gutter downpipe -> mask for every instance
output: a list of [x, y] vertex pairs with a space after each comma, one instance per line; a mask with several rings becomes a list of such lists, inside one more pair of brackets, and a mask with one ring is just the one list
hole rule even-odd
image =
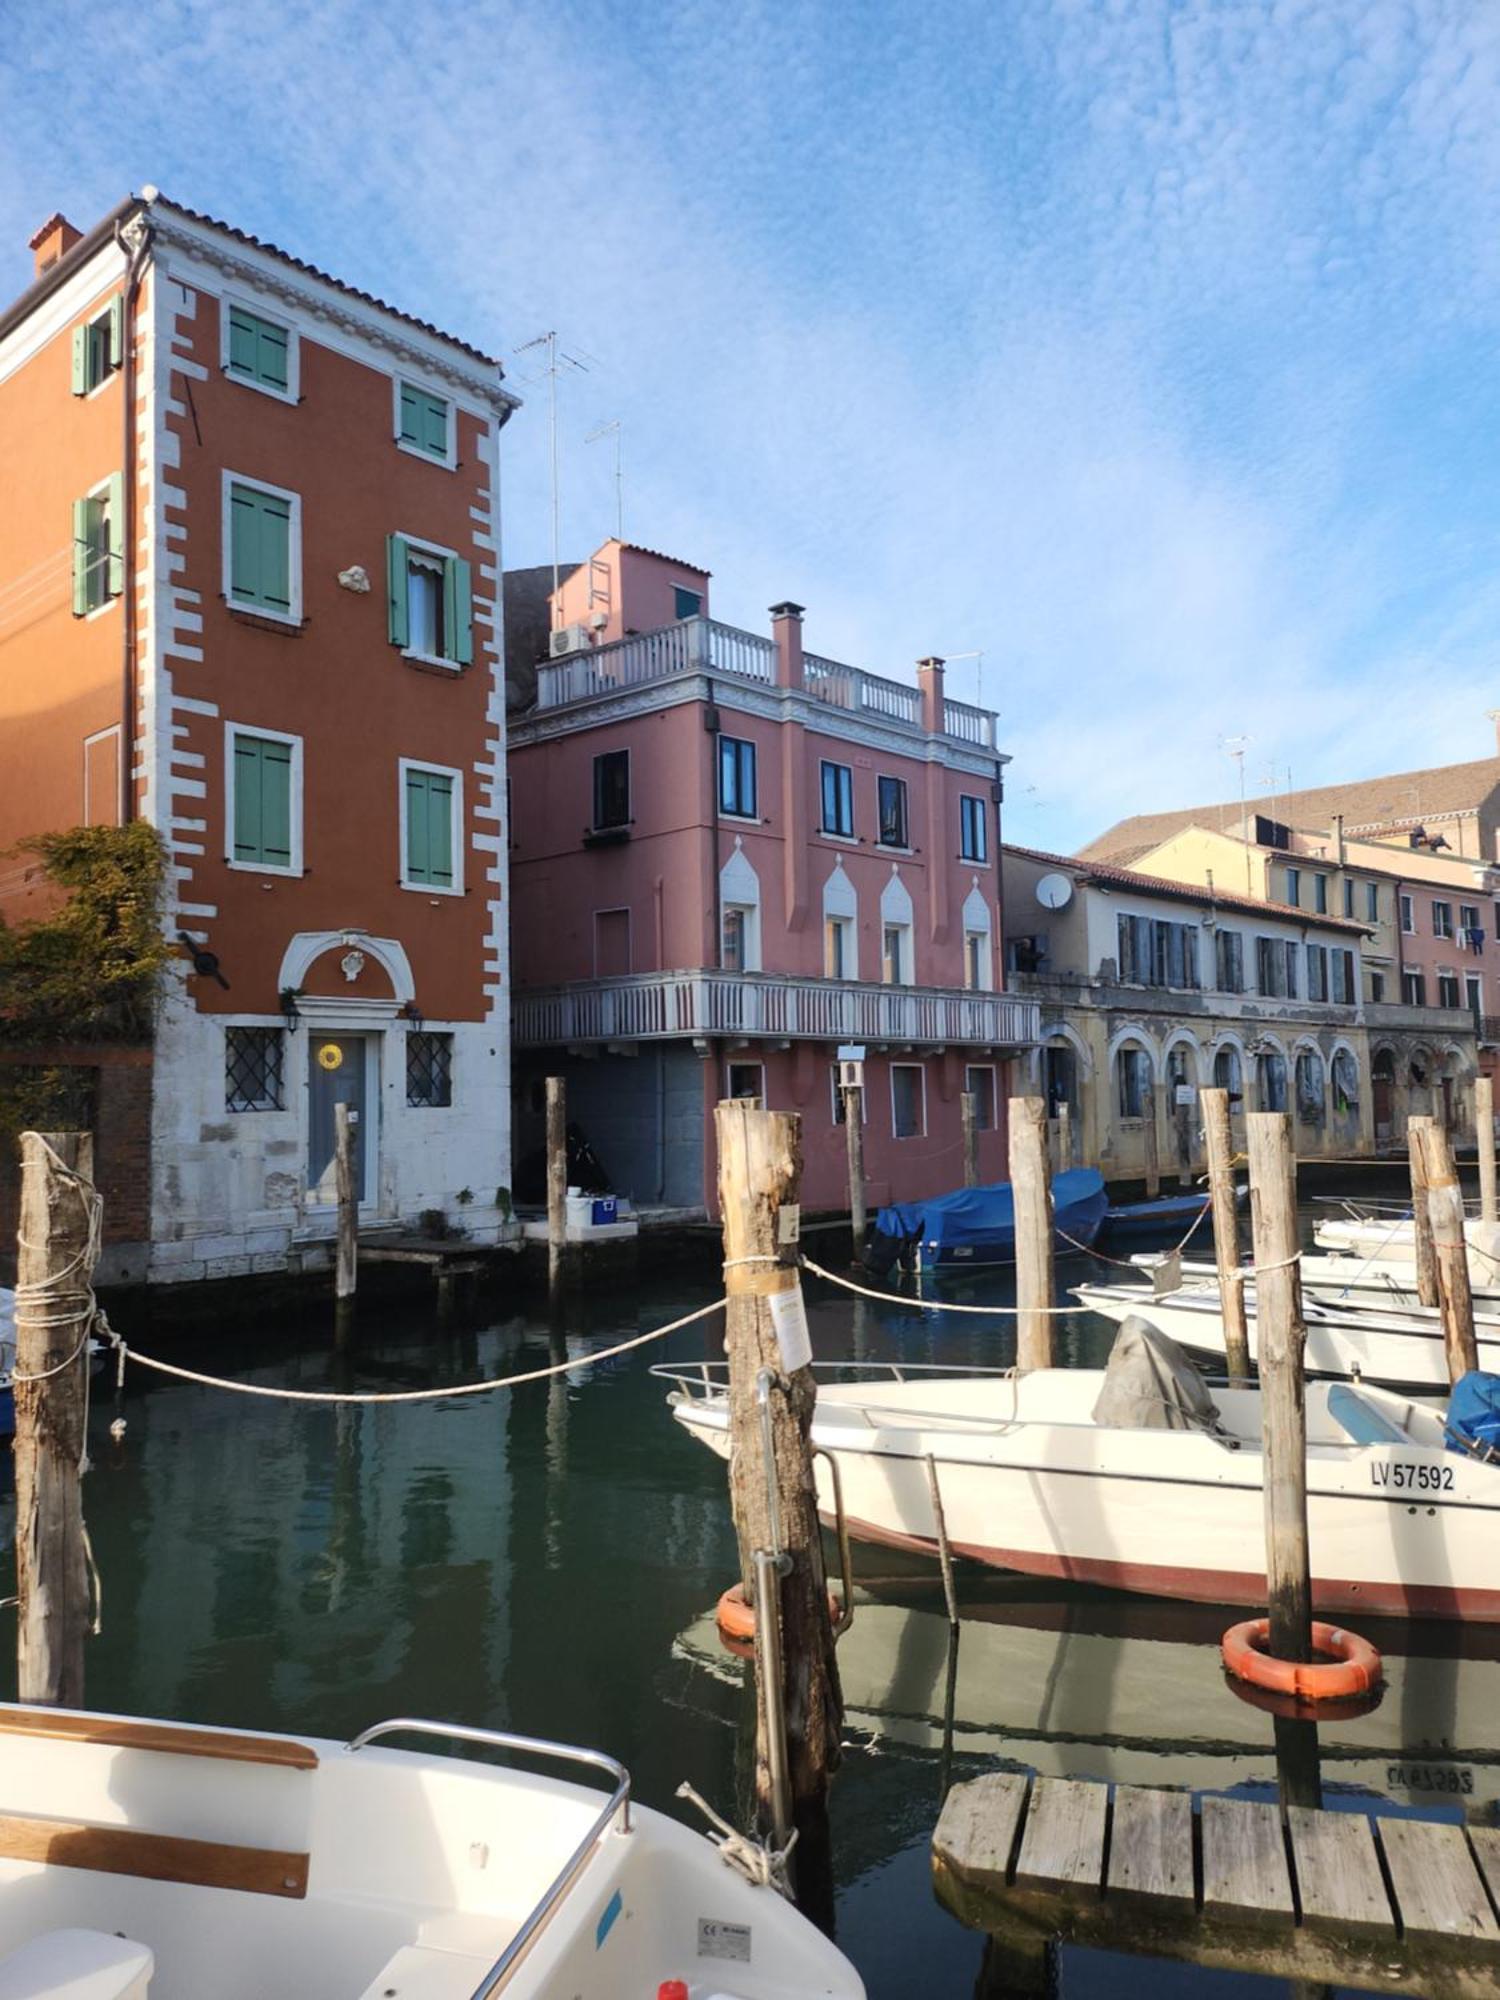
[[121, 371], [123, 407], [122, 424], [122, 677], [122, 732], [121, 823], [128, 825], [136, 818], [135, 770], [137, 693], [137, 608], [136, 595], [137, 491], [135, 397], [135, 309], [142, 274], [154, 239], [150, 224], [143, 220], [134, 249], [127, 247], [124, 223], [116, 225], [116, 240], [127, 260], [123, 316]]

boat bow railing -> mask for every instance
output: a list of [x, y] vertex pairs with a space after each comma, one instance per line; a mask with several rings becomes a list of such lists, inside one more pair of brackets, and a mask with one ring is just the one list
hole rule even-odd
[[351, 1740], [346, 1747], [352, 1753], [393, 1734], [416, 1734], [511, 1751], [548, 1760], [571, 1763], [600, 1771], [613, 1780], [615, 1789], [551, 1884], [471, 1995], [469, 2000], [485, 2000], [497, 1993], [581, 1871], [585, 1863], [618, 1814], [621, 1833], [629, 1833], [631, 1780], [628, 1770], [614, 1758], [593, 1749], [473, 1726], [404, 1717], [376, 1723]]

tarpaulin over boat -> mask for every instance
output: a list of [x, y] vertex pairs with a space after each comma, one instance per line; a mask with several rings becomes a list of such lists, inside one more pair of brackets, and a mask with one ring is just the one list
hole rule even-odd
[[1103, 1382], [1091, 1414], [1095, 1424], [1117, 1427], [1155, 1429], [1218, 1428], [1219, 1413], [1199, 1372], [1184, 1350], [1140, 1315], [1130, 1315], [1121, 1324], [1108, 1357]]
[[[1000, 1261], [1014, 1258], [1015, 1229], [1013, 1191], [1008, 1181], [991, 1185], [964, 1189], [928, 1201], [894, 1204], [878, 1211], [875, 1222], [877, 1236], [919, 1244], [927, 1255], [963, 1258], [966, 1254], [975, 1261]], [[1060, 1173], [1052, 1183], [1056, 1229], [1084, 1244], [1092, 1243], [1108, 1205], [1102, 1176], [1095, 1169], [1077, 1168]]]
[[1445, 1423], [1451, 1450], [1488, 1459], [1500, 1458], [1500, 1374], [1476, 1370], [1465, 1373], [1453, 1387]]

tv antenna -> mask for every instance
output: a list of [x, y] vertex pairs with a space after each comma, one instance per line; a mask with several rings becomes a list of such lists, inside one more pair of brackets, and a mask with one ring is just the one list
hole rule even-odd
[[944, 656], [944, 667], [958, 661], [972, 660], [976, 662], [976, 705], [982, 709], [984, 705], [983, 684], [983, 666], [985, 655], [984, 649], [974, 649], [950, 654]]
[[585, 444], [603, 440], [612, 436], [614, 440], [614, 477], [616, 489], [616, 538], [623, 543], [623, 505], [622, 422], [618, 418], [601, 422], [588, 432], [584, 440]]
[[1245, 779], [1245, 753], [1255, 738], [1243, 734], [1219, 737], [1219, 748], [1238, 764], [1241, 813], [1241, 836], [1245, 851], [1246, 895], [1253, 895], [1253, 881], [1249, 837]]
[[545, 347], [546, 355], [543, 370], [549, 384], [549, 440], [551, 487], [552, 545], [552, 584], [551, 617], [554, 630], [559, 616], [560, 560], [560, 507], [557, 384], [559, 374], [563, 369], [588, 373], [588, 364], [583, 358], [559, 348], [557, 330], [550, 330], [515, 348], [517, 356]]

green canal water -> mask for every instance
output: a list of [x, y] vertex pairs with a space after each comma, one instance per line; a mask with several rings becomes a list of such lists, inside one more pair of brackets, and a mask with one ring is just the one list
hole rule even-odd
[[[564, 1335], [579, 1368], [562, 1381], [438, 1405], [327, 1410], [228, 1395], [131, 1371], [124, 1395], [96, 1376], [86, 1509], [103, 1588], [102, 1632], [88, 1646], [89, 1705], [193, 1721], [341, 1736], [403, 1713], [497, 1726], [605, 1747], [628, 1764], [640, 1799], [669, 1812], [684, 1778], [730, 1818], [745, 1819], [750, 1713], [741, 1668], [718, 1647], [710, 1614], [736, 1563], [722, 1465], [672, 1423], [652, 1361], [690, 1361], [718, 1351], [716, 1322], [591, 1367], [590, 1352], [670, 1319], [713, 1295], [714, 1273], [599, 1290], [570, 1303]], [[1273, 1795], [1272, 1720], [1229, 1692], [1216, 1659], [1224, 1614], [969, 1572], [951, 1698], [947, 1628], [935, 1576], [923, 1563], [864, 1549], [855, 1623], [840, 1645], [849, 1744], [833, 1797], [838, 1936], [877, 2000], [972, 1993], [982, 1949], [931, 1897], [927, 1846], [946, 1782], [1006, 1763], [1052, 1773]], [[508, 1374], [549, 1361], [546, 1318], [489, 1301], [444, 1324], [424, 1297], [364, 1306], [348, 1351], [334, 1351], [331, 1309], [209, 1319], [184, 1343], [149, 1342], [194, 1366], [265, 1384], [396, 1389]], [[1322, 1731], [1327, 1802], [1385, 1797], [1392, 1807], [1497, 1818], [1500, 1663], [1485, 1634], [1464, 1658], [1445, 1631], [1398, 1634], [1388, 1694], [1372, 1717]], [[1014, 1350], [1005, 1324], [863, 1304], [812, 1283], [808, 1307], [819, 1357], [1005, 1363]], [[1066, 1952], [1060, 1982], [1069, 1996], [1267, 1993], [1268, 1983], [1100, 1954]], [[1060, 1323], [1059, 1360], [1092, 1364], [1107, 1350], [1108, 1328], [1082, 1314]], [[982, 1297], [1008, 1298], [1009, 1278], [994, 1277]]]

